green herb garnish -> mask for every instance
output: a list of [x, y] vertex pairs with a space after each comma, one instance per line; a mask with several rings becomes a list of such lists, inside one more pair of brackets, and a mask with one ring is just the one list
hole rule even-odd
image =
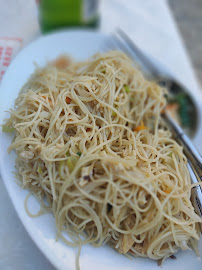
[[126, 93], [129, 93], [130, 91], [130, 89], [128, 85], [124, 85], [123, 87]]

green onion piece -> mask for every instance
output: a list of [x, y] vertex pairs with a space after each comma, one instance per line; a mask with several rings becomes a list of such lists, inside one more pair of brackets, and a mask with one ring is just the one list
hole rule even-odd
[[37, 170], [38, 173], [41, 174], [43, 173], [42, 168], [39, 166]]
[[77, 152], [77, 155], [80, 157], [82, 153], [81, 152]]
[[15, 129], [11, 126], [5, 124], [3, 125], [2, 126], [2, 131], [8, 133], [12, 133]]
[[172, 152], [168, 154], [168, 157], [171, 157], [172, 159]]
[[66, 164], [70, 172], [72, 172], [78, 159], [74, 156], [71, 156], [67, 159]]
[[114, 110], [112, 113], [112, 116], [116, 116], [117, 114]]
[[69, 151], [66, 152], [66, 153], [67, 158], [68, 157], [70, 156]]
[[130, 92], [130, 89], [128, 85], [124, 85], [123, 87], [127, 94], [128, 93]]

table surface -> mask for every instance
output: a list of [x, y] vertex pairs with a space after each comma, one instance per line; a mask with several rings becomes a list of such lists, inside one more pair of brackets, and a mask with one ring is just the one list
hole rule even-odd
[[[136, 42], [140, 46], [146, 51], [164, 64], [172, 70], [173, 76], [183, 82], [195, 92], [198, 93], [199, 89], [191, 64], [189, 57], [188, 57], [168, 6], [167, 1], [151, 0], [128, 0], [126, 5], [124, 0], [101, 0], [101, 23], [100, 30], [104, 32], [111, 32], [117, 25], [121, 25], [131, 36]], [[55, 269], [42, 254], [30, 238], [15, 212], [1, 178], [0, 179], [1, 188], [0, 193], [0, 269], [7, 270], [36, 270], [34, 269], [42, 270], [46, 269], [51, 270]], [[17, 6], [17, 12], [12, 11], [8, 8], [12, 1], [4, 0], [5, 5], [1, 5], [0, 16], [0, 25], [7, 17], [7, 21], [11, 22], [6, 29], [0, 29], [0, 37], [5, 36], [6, 30], [11, 35], [16, 32], [23, 40], [23, 46], [40, 35], [39, 27], [37, 21], [37, 14], [34, 0], [27, 1], [26, 6], [22, 8], [25, 2], [22, 0], [15, 1]], [[14, 23], [14, 16], [18, 22], [17, 31], [13, 24]], [[28, 21], [29, 27], [22, 21]]]

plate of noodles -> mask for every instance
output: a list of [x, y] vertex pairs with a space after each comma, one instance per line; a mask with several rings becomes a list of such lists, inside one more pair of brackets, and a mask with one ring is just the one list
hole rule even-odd
[[201, 269], [202, 243], [199, 230], [200, 219], [195, 213], [190, 199], [191, 181], [186, 165], [186, 159], [181, 148], [172, 138], [170, 131], [166, 129], [161, 117], [161, 112], [166, 104], [165, 94], [166, 90], [155, 83], [145, 79], [144, 75], [124, 53], [117, 51], [102, 53], [100, 49], [105, 41], [106, 35], [88, 31], [67, 31], [48, 35], [40, 38], [24, 49], [11, 64], [2, 82], [0, 104], [1, 112], [0, 117], [2, 128], [0, 135], [1, 150], [0, 155], [0, 167], [2, 176], [11, 199], [21, 220], [34, 242], [57, 269], [117, 269], [160, 269], [159, 264], [165, 269]]

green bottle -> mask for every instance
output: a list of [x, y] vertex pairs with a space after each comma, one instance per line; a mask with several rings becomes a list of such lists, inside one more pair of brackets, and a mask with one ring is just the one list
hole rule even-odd
[[98, 26], [99, 21], [98, 8], [98, 4], [99, 0], [39, 0], [39, 20], [41, 29], [44, 33], [49, 31], [67, 27], [90, 27], [94, 28]]

